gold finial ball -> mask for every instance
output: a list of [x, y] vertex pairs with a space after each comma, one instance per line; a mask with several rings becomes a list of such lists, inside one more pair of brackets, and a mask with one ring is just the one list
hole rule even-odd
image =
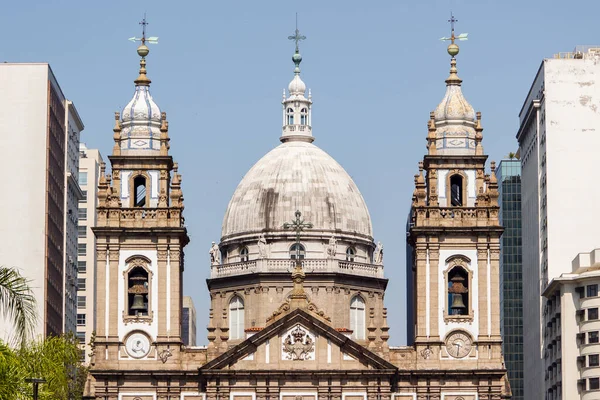
[[450, 55], [453, 57], [455, 57], [459, 52], [459, 47], [457, 44], [453, 43], [449, 45], [447, 50], [449, 55]]
[[142, 44], [138, 47], [137, 52], [140, 57], [146, 57], [149, 53], [149, 48], [144, 44]]

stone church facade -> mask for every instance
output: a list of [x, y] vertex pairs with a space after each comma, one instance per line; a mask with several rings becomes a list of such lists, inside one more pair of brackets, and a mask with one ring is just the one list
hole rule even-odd
[[108, 400], [426, 400], [494, 400], [510, 398], [499, 333], [499, 251], [498, 194], [495, 176], [485, 174], [481, 120], [463, 96], [456, 70], [457, 45], [450, 44], [451, 68], [446, 95], [428, 122], [427, 152], [416, 176], [408, 237], [414, 263], [407, 266], [413, 273], [414, 345], [390, 348], [384, 295], [388, 280], [383, 276], [383, 244], [374, 242], [370, 216], [362, 195], [348, 174], [333, 158], [312, 143], [312, 96], [300, 76], [299, 31], [295, 33], [294, 76], [282, 101], [283, 127], [279, 145], [254, 165], [235, 191], [224, 218], [221, 241], [211, 247], [211, 277], [207, 280], [211, 301], [206, 347], [185, 348], [181, 339], [182, 284], [185, 247], [189, 240], [183, 217], [182, 177], [171, 155], [168, 121], [150, 95], [146, 66], [147, 49], [144, 38], [138, 52], [142, 60], [133, 99], [115, 119], [111, 174], [102, 173], [99, 187], [98, 225], [93, 229], [97, 239], [97, 330], [87, 389], [88, 398]]

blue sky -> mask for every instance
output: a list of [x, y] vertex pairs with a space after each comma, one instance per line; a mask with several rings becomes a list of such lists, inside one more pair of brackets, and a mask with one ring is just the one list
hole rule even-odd
[[54, 1], [6, 2], [0, 15], [0, 60], [10, 62], [49, 62], [66, 96], [74, 102], [86, 126], [81, 139], [91, 148], [99, 148], [106, 158], [112, 148], [113, 114], [130, 100], [138, 68], [137, 47], [126, 38], [141, 35], [138, 23], [146, 11], [149, 36], [160, 36], [160, 44], [151, 47], [147, 68], [153, 96], [170, 121], [171, 153], [180, 164], [191, 245], [187, 246], [184, 293], [193, 296], [198, 313], [198, 343], [205, 344], [209, 298], [204, 280], [209, 276], [209, 245], [220, 238], [222, 219], [231, 195], [249, 167], [276, 145], [281, 132], [281, 93], [293, 76], [293, 43], [286, 38], [294, 32], [294, 15], [298, 11], [300, 31], [308, 37], [301, 45], [303, 79], [312, 90], [314, 143], [332, 155], [351, 174], [370, 208], [376, 240], [384, 242], [386, 275], [390, 280], [386, 296], [392, 345], [405, 344], [405, 224], [418, 162], [425, 152], [426, 125], [429, 114], [443, 97], [450, 63], [445, 44], [437, 39], [450, 34], [448, 20], [451, 9], [459, 21], [455, 30], [469, 33], [469, 41], [462, 43], [457, 66], [466, 98], [483, 114], [484, 150], [496, 161], [517, 148], [518, 113], [542, 59], [582, 44], [600, 44], [597, 17], [600, 10], [599, 1], [509, 0], [348, 1], [122, 1]]

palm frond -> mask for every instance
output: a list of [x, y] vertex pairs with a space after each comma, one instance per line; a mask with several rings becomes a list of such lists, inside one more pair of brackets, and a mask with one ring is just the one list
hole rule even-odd
[[32, 337], [37, 320], [37, 302], [30, 285], [30, 281], [19, 273], [17, 269], [5, 267], [0, 267], [0, 312], [4, 317], [12, 322], [14, 326], [15, 338], [21, 344], [25, 342]]

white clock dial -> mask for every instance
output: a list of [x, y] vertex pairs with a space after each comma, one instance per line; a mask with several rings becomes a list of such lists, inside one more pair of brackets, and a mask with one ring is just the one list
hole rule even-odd
[[455, 358], [463, 358], [470, 354], [472, 346], [472, 341], [470, 336], [465, 332], [461, 331], [457, 331], [450, 334], [446, 339], [446, 349], [449, 355]]
[[137, 358], [141, 358], [145, 356], [149, 353], [150, 347], [150, 340], [144, 333], [137, 332], [130, 335], [126, 343], [126, 347], [127, 351], [131, 357]]

